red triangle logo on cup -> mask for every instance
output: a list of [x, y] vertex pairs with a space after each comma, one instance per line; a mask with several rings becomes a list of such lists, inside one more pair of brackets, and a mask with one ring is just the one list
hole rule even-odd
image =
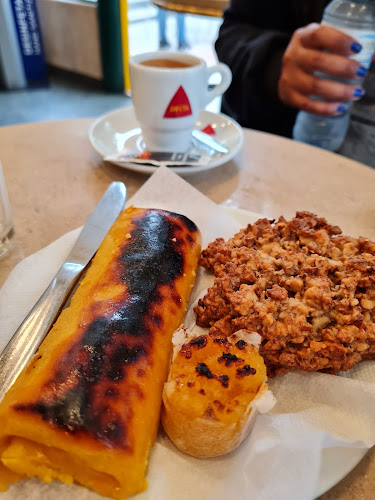
[[182, 86], [180, 86], [167, 107], [166, 112], [165, 110], [164, 118], [177, 118], [192, 115], [190, 103], [188, 98]]

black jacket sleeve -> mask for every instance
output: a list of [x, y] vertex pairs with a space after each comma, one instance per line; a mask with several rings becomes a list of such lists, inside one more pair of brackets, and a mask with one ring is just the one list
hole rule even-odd
[[233, 79], [232, 84], [223, 97], [222, 108], [223, 112], [233, 117], [243, 126], [286, 136], [291, 136], [296, 114], [296, 110], [286, 107], [279, 101], [277, 93], [277, 85], [281, 69], [282, 56], [300, 19], [294, 7], [295, 2], [288, 0], [261, 0], [256, 2], [252, 0], [231, 0], [229, 8], [225, 11], [224, 18], [215, 47], [219, 60], [227, 64], [232, 69]]

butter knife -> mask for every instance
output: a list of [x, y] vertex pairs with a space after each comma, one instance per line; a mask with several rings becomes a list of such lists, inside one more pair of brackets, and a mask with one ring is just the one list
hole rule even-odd
[[45, 291], [15, 333], [0, 355], [0, 402], [28, 361], [38, 348], [44, 338], [55, 321], [66, 300], [83, 271], [94, 255], [112, 225], [122, 210], [126, 200], [126, 186], [121, 182], [112, 182], [86, 223], [70, 253]]

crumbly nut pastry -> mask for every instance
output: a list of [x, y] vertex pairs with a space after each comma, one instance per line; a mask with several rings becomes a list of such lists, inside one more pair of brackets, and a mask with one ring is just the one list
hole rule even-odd
[[259, 333], [262, 338], [260, 352], [265, 361], [269, 377], [295, 369], [308, 372], [321, 371], [333, 374], [351, 369], [354, 364], [363, 359], [375, 359], [375, 243], [361, 237], [355, 238], [342, 235], [339, 227], [328, 224], [326, 220], [308, 212], [298, 212], [290, 222], [281, 217], [276, 221], [261, 219], [243, 229], [228, 241], [218, 239], [211, 243], [202, 253], [200, 264], [216, 274], [215, 282], [195, 309], [198, 326], [210, 327], [210, 335], [226, 337], [239, 330]]

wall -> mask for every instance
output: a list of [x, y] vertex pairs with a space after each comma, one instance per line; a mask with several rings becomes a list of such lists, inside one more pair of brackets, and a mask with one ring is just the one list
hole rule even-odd
[[102, 79], [102, 69], [100, 55], [100, 44], [96, 5], [76, 0], [36, 0], [37, 4], [47, 62], [50, 65], [98, 79]]

